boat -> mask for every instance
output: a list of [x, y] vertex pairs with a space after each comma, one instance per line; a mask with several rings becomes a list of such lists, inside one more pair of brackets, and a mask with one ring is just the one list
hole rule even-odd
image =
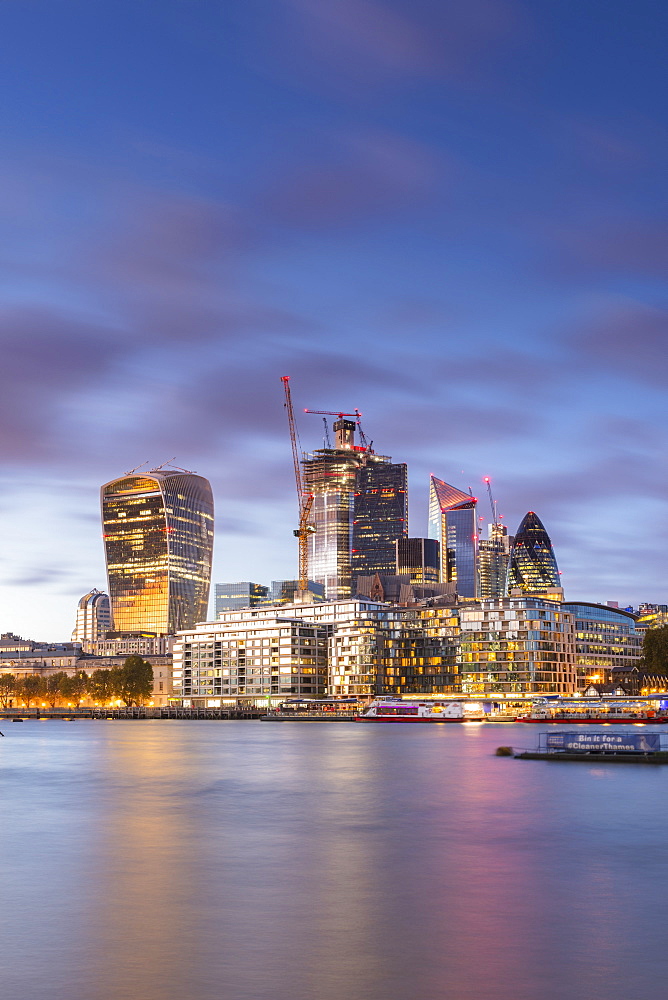
[[589, 724], [663, 724], [668, 723], [668, 716], [653, 707], [653, 702], [640, 699], [597, 699], [589, 698], [569, 699], [565, 698], [549, 699], [535, 699], [529, 714], [518, 719], [522, 723]]
[[365, 711], [355, 716], [354, 721], [360, 723], [461, 723], [475, 721], [485, 721], [485, 716], [481, 704], [455, 700], [410, 701], [386, 697], [379, 697], [370, 703]]

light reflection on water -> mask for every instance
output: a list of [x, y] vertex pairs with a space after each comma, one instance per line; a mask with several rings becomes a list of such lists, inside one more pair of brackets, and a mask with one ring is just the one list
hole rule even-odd
[[668, 858], [668, 767], [562, 764], [496, 758], [492, 752], [501, 743], [533, 747], [538, 736], [531, 726], [391, 726], [268, 724], [253, 722], [63, 722], [3, 724], [0, 844], [3, 872], [3, 995], [21, 998], [96, 1000], [437, 1000], [640, 1000], [653, 995], [666, 974], [664, 902]]

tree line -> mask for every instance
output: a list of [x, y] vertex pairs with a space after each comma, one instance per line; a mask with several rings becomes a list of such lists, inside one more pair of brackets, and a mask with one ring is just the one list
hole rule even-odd
[[151, 697], [153, 689], [153, 669], [151, 664], [138, 656], [129, 656], [121, 666], [108, 669], [98, 669], [89, 674], [82, 670], [69, 674], [62, 670], [45, 677], [35, 674], [19, 677], [8, 673], [0, 674], [0, 706], [5, 709], [11, 707], [18, 701], [28, 708], [37, 703], [43, 703], [54, 709], [59, 704], [65, 703], [79, 707], [86, 698], [104, 704], [114, 700], [121, 700], [128, 707], [144, 704]]

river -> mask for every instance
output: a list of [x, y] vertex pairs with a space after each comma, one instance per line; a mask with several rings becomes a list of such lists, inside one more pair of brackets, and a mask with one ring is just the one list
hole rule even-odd
[[668, 880], [668, 767], [523, 761], [493, 756], [498, 744], [534, 747], [539, 727], [520, 725], [380, 725], [231, 722], [49, 720], [2, 724], [0, 855], [2, 867], [3, 928], [0, 984], [4, 996], [18, 1000], [470, 1000], [641, 1000], [660, 995], [668, 970], [666, 903]]

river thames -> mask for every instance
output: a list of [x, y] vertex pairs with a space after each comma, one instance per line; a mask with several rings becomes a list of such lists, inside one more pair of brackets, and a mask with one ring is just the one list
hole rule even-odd
[[18, 724], [4, 720], [0, 739], [2, 798], [0, 837], [3, 900], [2, 995], [23, 1000], [464, 1000], [640, 1000], [659, 995], [668, 972], [666, 889], [668, 882], [668, 767], [521, 761], [493, 756], [496, 746], [534, 747], [540, 726], [486, 724], [405, 726], [239, 722], [30, 721]]

